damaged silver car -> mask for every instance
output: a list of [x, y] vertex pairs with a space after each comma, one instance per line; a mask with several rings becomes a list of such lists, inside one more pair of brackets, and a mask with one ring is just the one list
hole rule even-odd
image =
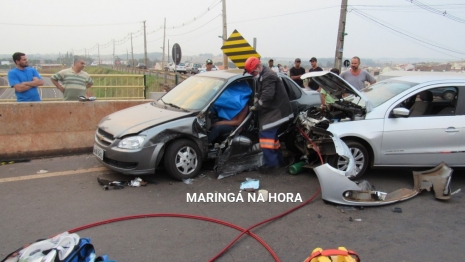
[[[444, 161], [450, 167], [465, 167], [465, 147], [465, 77], [458, 77], [434, 75], [420, 75], [387, 79], [358, 91], [344, 80], [331, 72], [323, 71], [304, 74], [301, 79], [311, 78], [316, 82], [329, 94], [335, 98], [336, 102], [324, 110], [311, 115], [309, 121], [317, 122], [325, 121], [330, 123], [327, 130], [341, 138], [348, 146], [355, 160], [356, 174], [354, 178], [360, 178], [369, 167], [433, 167]], [[326, 162], [339, 170], [346, 170], [348, 165], [348, 159], [337, 155], [327, 155]], [[452, 95], [444, 96], [442, 90], [450, 90]]]
[[[219, 136], [209, 144], [207, 136], [215, 118], [220, 114], [230, 115], [229, 109], [236, 110], [253, 104], [256, 81], [250, 74], [243, 75], [243, 70], [222, 70], [191, 76], [162, 97], [156, 101], [140, 105], [116, 112], [102, 119], [95, 134], [94, 153], [100, 162], [107, 167], [118, 172], [130, 175], [153, 174], [158, 167], [164, 166], [165, 170], [173, 177], [180, 180], [194, 177], [199, 174], [203, 161], [209, 159], [216, 159], [215, 169], [219, 175], [227, 175], [255, 169], [262, 165], [261, 158], [261, 152], [258, 141], [258, 124], [255, 113], [250, 112], [241, 124], [233, 131]], [[295, 115], [321, 103], [319, 93], [314, 91], [304, 91], [295, 82], [285, 75], [279, 74], [285, 87]], [[221, 100], [231, 108], [218, 112], [214, 106]]]

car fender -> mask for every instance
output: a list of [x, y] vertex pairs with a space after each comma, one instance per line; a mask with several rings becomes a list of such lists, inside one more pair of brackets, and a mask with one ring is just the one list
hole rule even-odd
[[383, 128], [384, 124], [384, 119], [364, 119], [366, 120], [354, 121], [347, 121], [332, 123], [327, 130], [336, 135], [344, 141], [351, 140], [349, 139], [359, 141], [364, 144], [369, 146], [367, 149], [373, 157], [372, 162], [373, 166], [379, 164], [382, 156], [380, 155], [382, 143]]

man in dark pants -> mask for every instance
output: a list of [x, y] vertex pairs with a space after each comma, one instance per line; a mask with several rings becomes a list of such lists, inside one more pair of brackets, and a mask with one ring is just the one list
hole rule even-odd
[[301, 61], [300, 58], [296, 58], [295, 60], [294, 67], [293, 66], [290, 70], [290, 75], [291, 79], [295, 81], [301, 88], [304, 88], [303, 81], [300, 77], [304, 74], [305, 74], [305, 69], [300, 66], [301, 65]]
[[[311, 67], [309, 70], [309, 72], [323, 71], [323, 69], [318, 66], [317, 63], [317, 59], [314, 57], [313, 57], [310, 59]], [[320, 88], [319, 87], [317, 83], [311, 79], [310, 80], [309, 84], [308, 84], [310, 89], [316, 91]]]
[[265, 172], [285, 165], [280, 148], [280, 142], [278, 138], [278, 130], [280, 125], [288, 121], [293, 118], [292, 108], [283, 84], [277, 74], [270, 69], [263, 66], [258, 58], [254, 57], [249, 57], [245, 63], [245, 72], [246, 72], [258, 78], [257, 88], [254, 106], [250, 109], [258, 112], [259, 130], [259, 138], [260, 146], [263, 152], [265, 164], [259, 171]]

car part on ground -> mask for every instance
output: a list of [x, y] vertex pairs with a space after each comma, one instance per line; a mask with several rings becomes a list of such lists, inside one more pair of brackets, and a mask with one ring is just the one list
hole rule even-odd
[[450, 183], [453, 170], [444, 163], [442, 163], [432, 169], [424, 171], [413, 171], [414, 185], [412, 189], [403, 188], [389, 193], [378, 191], [367, 181], [353, 182], [342, 172], [332, 167], [328, 164], [321, 165], [313, 169], [317, 175], [319, 180], [322, 192], [322, 199], [331, 203], [354, 206], [377, 206], [390, 204], [409, 199], [417, 195], [424, 190], [430, 191], [432, 188], [437, 199], [445, 200], [450, 199], [451, 195]]

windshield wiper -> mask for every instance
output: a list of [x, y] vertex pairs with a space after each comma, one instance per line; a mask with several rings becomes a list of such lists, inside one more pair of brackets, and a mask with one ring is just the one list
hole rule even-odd
[[175, 108], [185, 111], [185, 112], [189, 112], [189, 111], [185, 109], [171, 103], [169, 103], [165, 102], [162, 98], [160, 100], [166, 105], [168, 105], [174, 108]]

